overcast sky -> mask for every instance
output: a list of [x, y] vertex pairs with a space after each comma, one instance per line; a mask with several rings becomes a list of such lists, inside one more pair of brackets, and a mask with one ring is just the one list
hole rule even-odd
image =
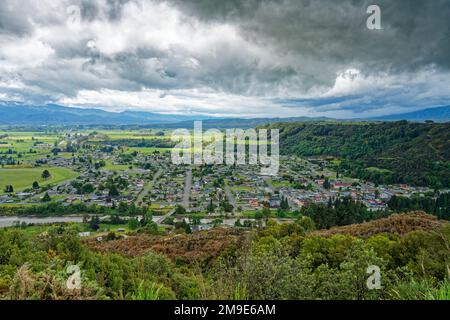
[[[397, 113], [450, 104], [450, 0], [377, 0], [373, 1], [343, 0], [110, 0], [1, 0], [0, 5], [0, 104], [21, 103], [31, 105], [57, 104], [82, 107], [97, 107], [107, 110], [143, 110], [162, 113], [189, 114], [203, 114], [217, 116], [309, 116], [356, 117]], [[366, 28], [367, 8], [372, 3], [381, 7], [381, 30], [370, 30]]]

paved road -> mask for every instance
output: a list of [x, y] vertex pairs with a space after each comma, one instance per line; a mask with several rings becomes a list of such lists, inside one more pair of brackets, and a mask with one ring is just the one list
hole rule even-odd
[[229, 186], [225, 184], [224, 190], [228, 201], [234, 208], [235, 209], [237, 209], [238, 206], [235, 198]]
[[189, 169], [187, 172], [186, 177], [184, 191], [182, 203], [182, 206], [187, 209], [189, 208], [190, 202], [190, 198], [192, 183], [192, 169]]
[[169, 217], [173, 215], [175, 213], [175, 209], [173, 209], [165, 215], [160, 217], [158, 217], [158, 218], [155, 222], [160, 225], [163, 224], [164, 220]]
[[163, 171], [162, 169], [159, 169], [155, 174], [152, 180], [152, 181], [145, 185], [143, 189], [139, 195], [136, 201], [136, 202], [139, 206], [139, 203], [143, 202], [144, 197], [150, 192], [154, 185], [161, 175]]
[[[186, 174], [185, 184], [183, 198], [181, 203], [183, 207], [187, 209], [189, 208], [190, 200], [190, 196], [192, 184], [192, 169], [189, 169]], [[165, 215], [158, 218], [155, 222], [158, 224], [163, 224], [164, 220], [169, 217], [175, 214], [175, 209], [173, 209]]]

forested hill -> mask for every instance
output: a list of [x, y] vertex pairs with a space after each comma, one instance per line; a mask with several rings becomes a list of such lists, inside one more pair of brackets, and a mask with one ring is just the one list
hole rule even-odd
[[267, 128], [280, 128], [280, 153], [285, 154], [292, 154], [302, 156], [321, 156], [328, 155], [341, 158], [340, 170], [352, 176], [370, 180], [379, 183], [406, 183], [436, 187], [450, 187], [450, 123], [410, 123], [406, 121], [378, 123], [280, 123], [272, 124]]

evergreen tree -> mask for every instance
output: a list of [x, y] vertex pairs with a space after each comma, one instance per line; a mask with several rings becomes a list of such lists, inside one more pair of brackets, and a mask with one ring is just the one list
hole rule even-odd
[[213, 201], [211, 198], [210, 201], [207, 207], [207, 211], [210, 213], [214, 212], [215, 208], [215, 204], [214, 206]]
[[48, 170], [44, 170], [41, 175], [42, 178], [46, 180], [50, 178], [51, 176], [50, 172]]
[[49, 194], [47, 193], [49, 192], [45, 193], [44, 197], [42, 198], [42, 202], [50, 202], [51, 200], [51, 198]]

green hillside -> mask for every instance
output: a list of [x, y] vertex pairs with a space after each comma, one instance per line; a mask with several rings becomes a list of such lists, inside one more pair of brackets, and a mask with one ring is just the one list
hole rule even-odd
[[356, 177], [371, 180], [378, 183], [406, 183], [436, 187], [450, 187], [450, 123], [439, 124], [433, 123], [411, 123], [404, 121], [399, 122], [381, 123], [282, 123], [272, 124], [267, 128], [280, 128], [280, 152], [287, 155], [292, 154], [302, 156], [334, 156], [343, 160], [338, 167], [341, 172]]

